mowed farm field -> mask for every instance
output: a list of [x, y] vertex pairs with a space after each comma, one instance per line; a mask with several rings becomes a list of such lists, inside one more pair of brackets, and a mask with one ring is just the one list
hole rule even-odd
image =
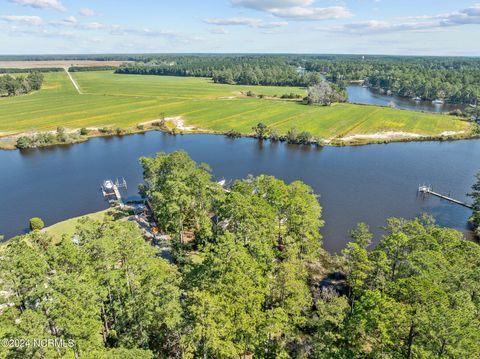
[[448, 131], [455, 132], [468, 130], [469, 124], [450, 116], [351, 104], [337, 104], [330, 107], [307, 106], [295, 102], [276, 99], [264, 99], [250, 98], [243, 95], [247, 91], [270, 96], [293, 92], [305, 96], [305, 90], [300, 88], [225, 85], [215, 84], [210, 79], [196, 78], [131, 75], [121, 75], [106, 71], [70, 73], [82, 91], [79, 95], [66, 73], [46, 73], [42, 90], [28, 95], [0, 99], [0, 136], [31, 131], [51, 130], [59, 126], [67, 128], [95, 127], [132, 128], [140, 123], [157, 119], [163, 114], [167, 117], [182, 116], [186, 125], [208, 130], [222, 132], [233, 130], [246, 134], [251, 133], [252, 126], [261, 122], [278, 129], [281, 134], [292, 128], [309, 131], [314, 135], [329, 138], [384, 132], [405, 132], [423, 135], [437, 135]]

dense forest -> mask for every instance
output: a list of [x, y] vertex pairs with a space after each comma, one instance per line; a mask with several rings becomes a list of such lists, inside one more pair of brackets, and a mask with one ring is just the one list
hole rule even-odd
[[282, 57], [258, 56], [181, 56], [173, 58], [168, 57], [155, 59], [148, 62], [125, 63], [115, 71], [119, 74], [130, 74], [184, 76], [207, 77], [212, 78], [214, 82], [228, 84], [259, 85], [284, 86], [309, 86], [319, 82], [321, 78], [319, 72], [305, 72], [297, 68]]
[[389, 58], [385, 59], [379, 58], [357, 59], [316, 60], [306, 61], [305, 68], [310, 71], [319, 71], [326, 74], [328, 79], [335, 83], [361, 80], [370, 87], [378, 91], [385, 92], [404, 97], [419, 97], [425, 100], [443, 99], [451, 103], [475, 104], [480, 96], [480, 60], [473, 59], [427, 58], [398, 58], [394, 60]]
[[442, 99], [450, 103], [475, 104], [480, 96], [480, 60], [472, 58], [397, 57], [338, 55], [192, 55], [161, 55], [155, 56], [138, 56], [137, 62], [124, 65], [117, 70], [118, 73], [210, 77], [220, 83], [258, 85], [309, 86], [319, 82], [321, 73], [330, 81], [341, 87], [352, 81], [360, 81], [374, 90], [404, 97], [419, 97], [425, 100]]
[[8, 74], [4, 75], [0, 75], [0, 96], [13, 96], [30, 93], [31, 91], [40, 90], [43, 82], [43, 75], [39, 72], [31, 72], [27, 75], [15, 75], [13, 76]]
[[429, 216], [411, 220], [389, 219], [385, 236], [375, 248], [371, 248], [372, 235], [364, 223], [352, 231], [352, 241], [339, 256], [328, 255], [321, 248], [321, 208], [311, 188], [299, 181], [288, 184], [269, 176], [250, 177], [235, 182], [227, 191], [213, 180], [208, 165], [196, 163], [184, 152], [141, 159], [145, 181], [140, 192], [149, 198], [160, 229], [171, 237], [172, 257], [169, 261], [158, 256], [157, 249], [145, 240], [135, 223], [107, 218], [103, 221], [82, 220], [72, 238], [65, 236], [58, 242], [39, 231], [13, 239], [3, 248], [0, 260], [0, 277], [4, 302], [0, 319], [1, 338], [43, 338], [64, 340], [59, 348], [3, 345], [0, 349], [1, 357], [152, 358], [254, 358], [476, 358], [480, 355], [480, 283], [478, 279], [480, 264], [480, 245], [465, 240], [458, 231], [437, 227]]

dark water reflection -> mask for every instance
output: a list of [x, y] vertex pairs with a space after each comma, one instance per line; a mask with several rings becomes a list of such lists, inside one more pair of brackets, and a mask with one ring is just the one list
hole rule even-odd
[[257, 141], [252, 139], [229, 139], [222, 136], [206, 135], [172, 136], [156, 132], [146, 134], [107, 138], [97, 138], [81, 144], [21, 152], [17, 151], [0, 151], [0, 232], [8, 237], [24, 232], [29, 218], [36, 216], [42, 217], [48, 225], [64, 219], [104, 209], [107, 205], [98, 189], [105, 178], [125, 177], [129, 185], [128, 196], [134, 196], [143, 176], [137, 159], [141, 156], [151, 156], [160, 151], [170, 152], [184, 148], [195, 160], [210, 164], [217, 179], [245, 178], [248, 174], [270, 174], [289, 182], [299, 179], [311, 185], [320, 196], [326, 226], [322, 230], [325, 247], [331, 251], [340, 251], [348, 240], [348, 233], [360, 220], [368, 223], [379, 238], [385, 219], [391, 216], [413, 217], [423, 212], [434, 214], [440, 224], [467, 231], [467, 220], [471, 210], [436, 199], [416, 197], [417, 185], [424, 183], [432, 184], [436, 190], [449, 193], [461, 200], [469, 200], [466, 196], [474, 180], [474, 173], [480, 169], [480, 141], [402, 143], [370, 146], [316, 149], [309, 147]]

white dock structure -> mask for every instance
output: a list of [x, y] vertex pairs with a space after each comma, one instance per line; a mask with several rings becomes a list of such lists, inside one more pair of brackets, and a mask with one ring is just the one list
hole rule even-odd
[[473, 206], [459, 200], [452, 198], [449, 196], [438, 193], [434, 191], [433, 190], [432, 186], [423, 185], [418, 187], [418, 193], [421, 193], [426, 195], [429, 194], [440, 198], [448, 201], [465, 207], [473, 210]]
[[119, 182], [118, 177], [115, 181], [115, 182], [111, 180], [105, 180], [102, 185], [101, 187], [103, 196], [110, 199], [110, 203], [117, 201], [121, 205], [123, 204], [122, 199], [122, 197], [120, 189], [125, 188], [123, 189], [128, 189], [126, 180], [123, 177], [121, 182], [120, 180]]

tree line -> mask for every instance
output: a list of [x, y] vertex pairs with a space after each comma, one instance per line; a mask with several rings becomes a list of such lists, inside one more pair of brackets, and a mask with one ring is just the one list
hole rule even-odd
[[0, 68], [0, 74], [14, 74], [23, 73], [38, 72], [42, 73], [55, 72], [62, 72], [65, 70], [62, 68], [50, 67], [47, 67], [43, 68]]
[[0, 76], [0, 96], [14, 96], [29, 93], [36, 90], [40, 90], [43, 82], [43, 75], [39, 72], [32, 72], [25, 76], [23, 75], [15, 75], [13, 76], [8, 74]]
[[214, 181], [209, 166], [195, 163], [184, 151], [141, 159], [145, 181], [140, 193], [149, 198], [160, 230], [172, 237], [172, 261], [158, 257], [156, 249], [142, 238], [142, 234], [134, 223], [126, 221], [82, 219], [73, 238], [65, 236], [58, 242], [39, 231], [13, 239], [3, 248], [0, 260], [0, 276], [4, 301], [0, 322], [2, 338], [38, 338], [61, 339], [73, 345], [56, 348], [2, 347], [0, 353], [7, 357], [144, 358], [289, 358], [408, 358], [427, 357], [476, 358], [480, 353], [480, 285], [478, 279], [480, 248], [478, 244], [464, 240], [458, 231], [436, 227], [431, 218], [424, 216], [413, 220], [391, 219], [387, 221], [385, 236], [375, 248], [371, 248], [372, 235], [364, 223], [352, 231], [352, 240], [340, 255], [328, 255], [321, 247], [322, 208], [311, 188], [299, 181], [288, 184], [269, 176], [250, 177], [235, 182], [227, 191]]
[[188, 55], [175, 57], [166, 56], [156, 58], [148, 62], [143, 61], [123, 64], [115, 72], [123, 74], [138, 74], [180, 76], [211, 77], [215, 83], [230, 84], [255, 85], [286, 86], [309, 86], [319, 82], [321, 78], [318, 72], [310, 72], [306, 73], [299, 69], [291, 62], [282, 57], [270, 56], [215, 56]]
[[480, 238], [480, 171], [476, 176], [476, 183], [472, 186], [472, 191], [469, 195], [473, 200], [473, 212], [471, 218], [470, 216], [470, 221], [472, 224], [474, 228], [477, 237]]
[[117, 69], [117, 67], [115, 66], [72, 66], [67, 70], [70, 72], [81, 72], [100, 71], [112, 71]]

